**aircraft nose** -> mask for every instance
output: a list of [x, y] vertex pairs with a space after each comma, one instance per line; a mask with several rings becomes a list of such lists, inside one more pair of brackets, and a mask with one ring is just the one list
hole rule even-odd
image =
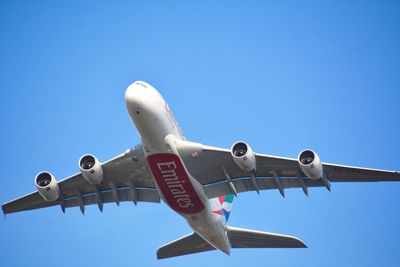
[[143, 98], [145, 91], [146, 88], [139, 82], [133, 82], [127, 89], [125, 93], [125, 99], [128, 110], [130, 113], [138, 111], [143, 105]]

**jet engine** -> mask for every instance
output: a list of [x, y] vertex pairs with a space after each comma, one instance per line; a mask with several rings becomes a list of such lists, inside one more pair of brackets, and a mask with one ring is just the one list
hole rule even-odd
[[102, 182], [103, 178], [103, 170], [101, 165], [97, 158], [92, 155], [88, 154], [86, 154], [80, 158], [79, 163], [78, 163], [81, 173], [83, 176], [89, 183], [94, 184], [98, 184]]
[[59, 187], [57, 182], [55, 178], [51, 173], [47, 172], [43, 171], [45, 172], [40, 172], [35, 178], [35, 184], [37, 189], [39, 193], [46, 201], [51, 202], [56, 201], [59, 197]]
[[234, 161], [241, 170], [248, 172], [255, 171], [256, 169], [256, 163], [255, 154], [250, 146], [244, 142], [241, 141], [234, 143], [231, 149], [231, 154]]
[[310, 179], [315, 180], [322, 178], [323, 178], [323, 171], [322, 164], [319, 157], [314, 151], [307, 149], [300, 152], [298, 157], [298, 161], [301, 169]]

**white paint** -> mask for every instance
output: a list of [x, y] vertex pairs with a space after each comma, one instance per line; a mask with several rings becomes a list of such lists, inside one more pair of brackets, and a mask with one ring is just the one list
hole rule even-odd
[[[178, 153], [177, 147], [185, 153], [195, 154], [196, 153], [201, 153], [201, 145], [185, 141], [184, 135], [164, 98], [160, 94], [157, 90], [147, 83], [139, 81], [130, 85], [126, 90], [125, 97], [128, 112], [141, 137], [144, 151], [146, 157], [153, 154], [164, 153], [173, 153], [180, 157]], [[189, 174], [189, 178], [198, 196], [205, 207], [201, 212], [187, 215], [181, 214], [187, 221], [191, 228], [209, 243], [216, 248], [230, 255], [230, 244], [227, 236], [225, 227], [218, 215], [212, 213], [208, 198], [201, 184], [194, 178], [190, 175], [185, 167], [186, 172]], [[162, 199], [167, 203], [160, 189], [157, 188]]]

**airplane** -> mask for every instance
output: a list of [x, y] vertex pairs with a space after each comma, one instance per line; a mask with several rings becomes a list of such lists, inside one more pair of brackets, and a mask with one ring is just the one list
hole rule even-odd
[[185, 219], [194, 232], [160, 247], [157, 251], [157, 258], [162, 259], [213, 250], [219, 250], [229, 255], [232, 248], [306, 248], [305, 243], [296, 237], [233, 227], [227, 224], [234, 197], [243, 192], [277, 189], [284, 198], [286, 189], [299, 188], [308, 196], [308, 187], [324, 187], [330, 191], [332, 182], [361, 182], [400, 181], [400, 172], [355, 167], [326, 163], [322, 163], [317, 153], [310, 149], [302, 150], [296, 159], [255, 153], [248, 143], [241, 141], [234, 143], [230, 149], [214, 147], [186, 140], [183, 133], [164, 98], [154, 87], [144, 81], [136, 81], [127, 88], [125, 96], [127, 110], [141, 138], [141, 144], [127, 150], [114, 158], [102, 163], [94, 156], [90, 154], [83, 155], [78, 162], [79, 172], [58, 182], [53, 174], [47, 171], [39, 172], [35, 178], [36, 191], [2, 205], [4, 215], [11, 213], [59, 205], [64, 213], [66, 208], [79, 207], [83, 215], [87, 205], [97, 204], [99, 209], [103, 212], [103, 204], [115, 202], [118, 206], [123, 201], [158, 203], [162, 200], [174, 211]]

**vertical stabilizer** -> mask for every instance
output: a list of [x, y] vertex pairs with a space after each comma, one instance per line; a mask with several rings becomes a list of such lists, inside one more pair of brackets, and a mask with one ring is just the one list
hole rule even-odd
[[210, 203], [212, 211], [212, 212], [219, 215], [224, 224], [226, 224], [229, 218], [230, 213], [232, 208], [232, 204], [234, 196], [235, 195], [232, 194], [228, 195], [222, 195], [218, 197], [210, 199]]

